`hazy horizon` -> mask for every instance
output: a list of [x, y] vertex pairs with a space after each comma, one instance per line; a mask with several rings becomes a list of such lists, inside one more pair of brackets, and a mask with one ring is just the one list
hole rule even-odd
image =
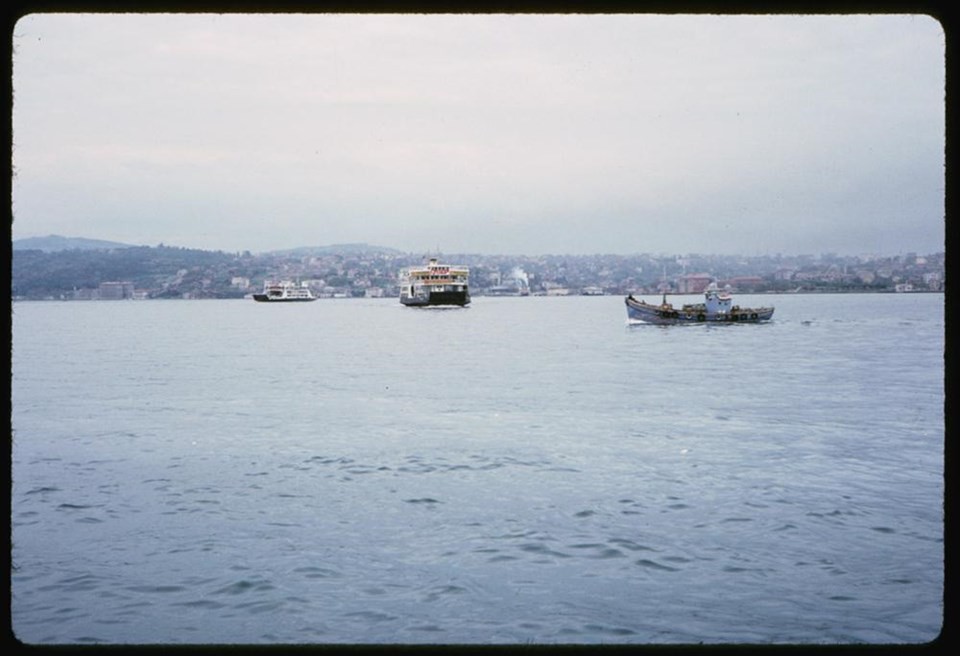
[[13, 31], [13, 239], [59, 235], [145, 245], [165, 244], [206, 250], [263, 252], [359, 242], [409, 252], [433, 251], [506, 255], [684, 253], [751, 255], [931, 253], [945, 251], [945, 35], [939, 22], [925, 15], [232, 14], [31, 14], [18, 21]]
[[[323, 244], [304, 244], [268, 250], [212, 248], [200, 248], [195, 250], [202, 250], [227, 253], [248, 251], [253, 254], [266, 254], [276, 252], [316, 249], [335, 249], [339, 247], [368, 247], [372, 249], [390, 250], [402, 255], [465, 255], [489, 257], [531, 257], [554, 256], [584, 257], [595, 256], [616, 256], [620, 257], [641, 256], [674, 257], [700, 256], [713, 257], [796, 257], [833, 255], [843, 257], [887, 258], [913, 254], [920, 256], [934, 255], [945, 252], [945, 248], [927, 251], [905, 249], [895, 253], [883, 253], [862, 251], [854, 252], [841, 252], [834, 250], [827, 250], [814, 252], [790, 253], [775, 252], [769, 253], [680, 251], [670, 252], [657, 251], [607, 252], [592, 252], [570, 253], [561, 252], [543, 253], [513, 253], [466, 251], [447, 251], [434, 249], [406, 250], [386, 244], [372, 242], [340, 242]], [[55, 239], [93, 241], [119, 245], [125, 247], [163, 247], [194, 249], [194, 247], [175, 243], [161, 242], [154, 244], [120, 242], [115, 240], [48, 234], [49, 235], [21, 237], [14, 239], [12, 243], [34, 240]]]

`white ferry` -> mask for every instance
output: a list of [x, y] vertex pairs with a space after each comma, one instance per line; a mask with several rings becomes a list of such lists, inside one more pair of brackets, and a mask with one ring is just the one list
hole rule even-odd
[[442, 306], [447, 305], [464, 306], [470, 303], [468, 284], [469, 270], [466, 266], [442, 264], [435, 258], [431, 258], [425, 266], [411, 267], [401, 270], [399, 278], [400, 302], [407, 306]]
[[254, 300], [260, 302], [305, 302], [317, 300], [312, 293], [305, 283], [297, 284], [288, 280], [280, 281], [265, 281], [262, 293], [253, 294]]

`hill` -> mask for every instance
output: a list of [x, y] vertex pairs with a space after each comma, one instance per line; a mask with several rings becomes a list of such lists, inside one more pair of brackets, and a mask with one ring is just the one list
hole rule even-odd
[[272, 255], [319, 256], [333, 254], [353, 255], [364, 254], [375, 254], [398, 255], [402, 254], [402, 251], [396, 249], [371, 245], [364, 243], [348, 243], [344, 244], [336, 244], [325, 246], [309, 246], [273, 251], [266, 253]]
[[56, 235], [50, 235], [43, 237], [34, 237], [12, 240], [12, 246], [14, 250], [39, 250], [45, 252], [55, 252], [71, 250], [108, 250], [133, 247], [132, 245], [118, 242], [85, 238], [75, 238]]

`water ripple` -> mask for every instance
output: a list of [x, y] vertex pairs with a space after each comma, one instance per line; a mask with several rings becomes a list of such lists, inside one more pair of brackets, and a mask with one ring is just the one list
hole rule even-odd
[[674, 572], [679, 571], [678, 568], [668, 566], [649, 559], [642, 559], [635, 561], [635, 564], [645, 568], [657, 570]]
[[[467, 312], [411, 313], [391, 302], [359, 301], [274, 312], [240, 301], [98, 305], [39, 303], [18, 307], [14, 376], [11, 615], [17, 634], [31, 644], [100, 643], [582, 643], [810, 643], [886, 641], [912, 643], [933, 638], [943, 623], [942, 319], [928, 297], [778, 296], [780, 321], [761, 330], [622, 330], [622, 299], [487, 299]], [[900, 326], [889, 307], [924, 307], [926, 320]], [[241, 347], [280, 333], [281, 351]], [[168, 385], [143, 387], [142, 376], [162, 378]], [[650, 362], [670, 363], [647, 376]]]

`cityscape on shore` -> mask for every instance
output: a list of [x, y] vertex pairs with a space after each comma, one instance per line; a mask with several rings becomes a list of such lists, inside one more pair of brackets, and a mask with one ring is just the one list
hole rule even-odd
[[700, 294], [711, 281], [740, 293], [891, 292], [943, 292], [946, 284], [944, 251], [930, 254], [907, 253], [894, 256], [821, 254], [817, 255], [677, 255], [655, 254], [617, 255], [496, 255], [437, 253], [415, 254], [363, 244], [350, 244], [263, 253], [230, 253], [165, 246], [134, 246], [59, 238], [58, 247], [43, 248], [42, 239], [13, 241], [11, 292], [13, 300], [62, 300], [243, 298], [260, 291], [267, 280], [289, 279], [309, 287], [318, 298], [389, 298], [398, 294], [398, 273], [405, 267], [422, 264], [429, 256], [470, 268], [470, 288], [472, 296], [650, 295], [663, 293]]

